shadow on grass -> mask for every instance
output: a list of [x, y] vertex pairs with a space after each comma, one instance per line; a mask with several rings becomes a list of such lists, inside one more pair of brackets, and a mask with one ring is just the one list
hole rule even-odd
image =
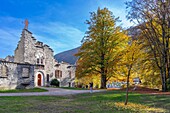
[[[152, 108], [151, 107], [156, 109], [159, 108], [164, 109], [168, 112], [170, 112], [170, 96], [168, 95], [152, 95], [144, 94], [134, 93], [130, 92], [129, 94], [129, 98], [128, 101], [131, 105], [132, 103], [140, 106], [142, 105], [145, 106]], [[79, 97], [81, 98], [81, 101], [100, 101], [101, 103], [103, 102], [108, 103], [106, 102], [111, 103], [109, 102], [116, 103], [120, 103], [120, 102], [124, 104], [125, 98], [125, 92], [121, 91], [107, 91], [107, 93], [103, 92], [92, 94], [83, 94], [83, 97]]]

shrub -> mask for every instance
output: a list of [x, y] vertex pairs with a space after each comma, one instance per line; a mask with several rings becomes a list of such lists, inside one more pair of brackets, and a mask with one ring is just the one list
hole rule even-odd
[[99, 87], [99, 85], [97, 83], [95, 87], [97, 90]]
[[57, 79], [53, 79], [50, 84], [50, 85], [54, 86], [59, 87], [59, 81]]

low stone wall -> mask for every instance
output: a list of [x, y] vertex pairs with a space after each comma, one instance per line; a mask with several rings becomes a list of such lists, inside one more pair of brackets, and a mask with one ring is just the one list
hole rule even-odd
[[29, 64], [24, 64], [12, 62], [2, 61], [0, 61], [0, 90], [10, 89], [23, 88], [33, 88], [34, 86], [34, 66]]

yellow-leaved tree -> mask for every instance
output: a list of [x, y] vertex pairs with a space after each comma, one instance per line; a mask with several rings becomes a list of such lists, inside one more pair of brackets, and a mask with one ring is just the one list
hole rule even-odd
[[87, 24], [89, 25], [88, 30], [85, 37], [84, 36], [82, 47], [81, 45], [80, 51], [75, 55], [80, 57], [77, 63], [76, 77], [80, 77], [92, 75], [96, 75], [100, 76], [101, 80], [100, 88], [106, 88], [106, 82], [112, 77], [114, 72], [114, 68], [116, 64], [120, 59], [121, 54], [122, 56], [122, 51], [124, 47], [123, 45], [128, 43], [127, 42], [127, 36], [125, 35], [125, 31], [122, 30], [120, 26], [116, 26], [116, 21], [117, 23], [118, 18], [114, 18], [114, 17], [111, 11], [110, 11], [106, 8], [102, 9], [98, 8], [97, 12], [92, 12], [90, 16], [90, 20], [87, 20]]
[[[143, 36], [147, 41], [149, 46], [148, 46], [152, 52], [153, 60], [159, 70], [161, 80], [162, 84], [162, 91], [167, 91], [167, 83], [169, 87], [170, 85], [170, 40], [169, 41], [170, 35], [170, 0], [132, 0], [125, 3], [127, 4], [128, 12], [127, 18], [131, 21], [135, 22], [137, 26], [139, 33], [141, 33]], [[167, 79], [167, 78], [169, 78], [168, 82]]]
[[140, 69], [139, 70], [140, 66], [140, 63], [143, 59], [145, 56], [145, 52], [140, 48], [142, 48], [142, 44], [139, 44], [136, 40], [132, 40], [126, 47], [124, 50], [124, 54], [119, 62], [119, 64], [117, 66], [119, 67], [116, 67], [120, 69], [116, 71], [118, 72], [116, 73], [118, 73], [122, 76], [126, 76], [127, 77], [126, 84], [126, 96], [125, 105], [127, 105], [128, 100], [128, 96], [129, 84], [130, 76], [131, 78], [136, 77], [133, 75], [137, 75], [136, 74]]

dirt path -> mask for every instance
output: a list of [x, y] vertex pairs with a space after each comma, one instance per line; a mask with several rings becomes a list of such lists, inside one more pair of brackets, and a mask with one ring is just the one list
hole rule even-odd
[[[53, 96], [57, 96], [70, 95], [71, 95], [83, 93], [90, 93], [90, 91], [88, 90], [73, 90], [58, 88], [47, 88], [41, 87], [48, 90], [48, 92], [33, 92], [19, 93], [0, 93], [0, 96], [48, 96], [46, 95], [51, 96], [49, 95]], [[105, 91], [107, 90], [93, 90], [93, 92], [98, 92]]]

